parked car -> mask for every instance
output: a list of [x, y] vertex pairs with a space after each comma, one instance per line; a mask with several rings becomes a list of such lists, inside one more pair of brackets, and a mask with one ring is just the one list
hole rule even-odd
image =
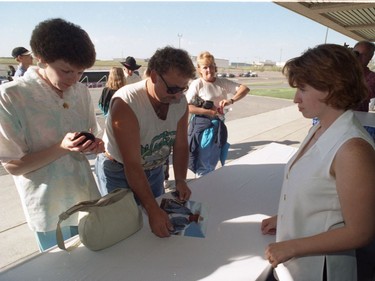
[[236, 76], [232, 73], [227, 73], [226, 76], [228, 78], [233, 78]]
[[217, 77], [224, 77], [225, 79], [226, 75], [225, 73], [224, 73], [217, 73]]
[[249, 72], [245, 72], [241, 74], [241, 77], [258, 77], [258, 74], [256, 72], [248, 71]]
[[8, 78], [5, 76], [0, 76], [0, 84], [5, 84], [3, 83], [9, 82]]

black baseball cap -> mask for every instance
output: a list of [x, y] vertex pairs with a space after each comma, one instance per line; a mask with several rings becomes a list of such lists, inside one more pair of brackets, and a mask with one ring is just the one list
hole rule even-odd
[[30, 55], [32, 52], [23, 47], [17, 47], [12, 50], [12, 55], [15, 59], [16, 58], [21, 55]]

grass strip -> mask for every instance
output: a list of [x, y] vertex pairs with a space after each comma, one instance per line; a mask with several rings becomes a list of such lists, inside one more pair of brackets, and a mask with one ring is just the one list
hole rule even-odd
[[251, 90], [250, 94], [258, 96], [264, 96], [278, 98], [288, 99], [293, 100], [295, 93], [296, 90], [292, 88], [275, 88], [271, 89], [251, 89]]

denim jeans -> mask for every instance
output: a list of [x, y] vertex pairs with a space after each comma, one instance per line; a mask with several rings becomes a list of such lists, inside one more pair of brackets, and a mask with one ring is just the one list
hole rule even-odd
[[[42, 232], [35, 232], [35, 237], [36, 237], [39, 248], [40, 251], [43, 252], [56, 245], [57, 245], [56, 234], [56, 230], [52, 230], [54, 231]], [[61, 227], [62, 234], [63, 236], [63, 240], [66, 240], [78, 234], [78, 226], [63, 226], [65, 227]]]
[[[99, 190], [102, 196], [103, 196], [117, 188], [130, 188], [127, 180], [125, 176], [124, 168], [122, 164], [109, 159], [102, 153], [97, 156], [95, 164], [95, 172], [98, 178]], [[151, 187], [151, 190], [155, 198], [165, 193], [163, 184], [164, 178], [163, 165], [159, 166], [159, 167], [149, 170], [144, 171], [149, 183]], [[138, 204], [139, 202], [136, 196], [135, 197]]]
[[213, 127], [205, 129], [202, 133], [201, 142], [199, 148], [199, 157], [197, 163], [196, 176], [200, 177], [210, 172], [214, 171], [219, 161], [221, 152], [221, 148], [217, 140], [221, 136], [218, 136], [218, 130], [219, 124], [217, 120], [212, 120]]
[[196, 177], [200, 177], [210, 172], [214, 171], [219, 161], [221, 150], [221, 149], [216, 143], [212, 142], [204, 148], [200, 147], [199, 150], [199, 157], [197, 161], [196, 168]]
[[375, 128], [373, 127], [368, 126], [364, 126], [364, 127], [366, 130], [370, 135], [373, 139], [375, 143]]

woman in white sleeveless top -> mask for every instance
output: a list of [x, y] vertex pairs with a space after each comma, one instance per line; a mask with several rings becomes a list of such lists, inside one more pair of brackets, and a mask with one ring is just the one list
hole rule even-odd
[[283, 70], [291, 87], [296, 88], [294, 101], [305, 118], [319, 117], [320, 122], [313, 126], [297, 152], [286, 166], [283, 185], [280, 198], [278, 215], [262, 221], [262, 233], [267, 234], [276, 234], [276, 243], [272, 243], [265, 249], [265, 256], [275, 269], [278, 280], [318, 281], [323, 280], [357, 281], [355, 249], [371, 242], [375, 234], [375, 223], [374, 219], [375, 209], [375, 154], [373, 141], [356, 118], [351, 109], [366, 98], [367, 90], [361, 67], [350, 49], [338, 45], [326, 44], [307, 50], [302, 56], [289, 60]]

